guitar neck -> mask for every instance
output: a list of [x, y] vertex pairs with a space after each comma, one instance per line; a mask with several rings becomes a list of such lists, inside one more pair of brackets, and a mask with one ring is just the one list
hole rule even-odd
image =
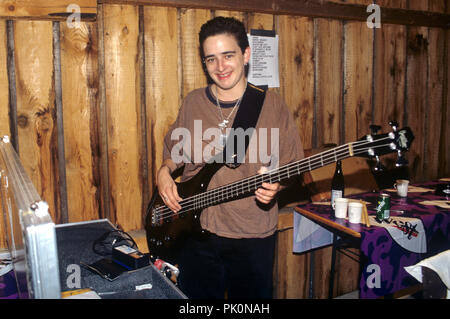
[[281, 182], [290, 178], [301, 174], [305, 172], [310, 171], [354, 155], [354, 150], [353, 143], [349, 143], [338, 147], [298, 161], [290, 163], [268, 172], [256, 175], [216, 188], [204, 192], [186, 199], [180, 202], [183, 208], [188, 207], [195, 210], [202, 209], [239, 198], [254, 192], [266, 182], [271, 183]]

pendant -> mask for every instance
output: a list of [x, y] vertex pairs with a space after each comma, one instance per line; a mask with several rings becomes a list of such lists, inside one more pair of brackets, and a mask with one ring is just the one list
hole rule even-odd
[[230, 122], [226, 119], [225, 119], [220, 123], [218, 125], [220, 129], [222, 129], [226, 128], [228, 123]]

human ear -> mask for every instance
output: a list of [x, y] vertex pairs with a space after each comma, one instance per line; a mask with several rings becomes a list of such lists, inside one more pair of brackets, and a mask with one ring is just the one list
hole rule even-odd
[[244, 63], [245, 65], [248, 64], [248, 63], [250, 59], [251, 54], [251, 50], [250, 47], [247, 47], [244, 51], [243, 55], [244, 57]]

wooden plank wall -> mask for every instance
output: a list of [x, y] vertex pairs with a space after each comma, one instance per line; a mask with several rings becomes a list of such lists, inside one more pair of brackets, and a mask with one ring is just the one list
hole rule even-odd
[[[0, 135], [11, 135], [24, 166], [42, 197], [49, 203], [52, 216], [56, 223], [108, 218], [128, 231], [142, 229], [142, 214], [154, 188], [156, 170], [161, 164], [163, 135], [174, 120], [182, 98], [191, 90], [206, 85], [198, 53], [197, 33], [201, 25], [211, 17], [219, 15], [233, 16], [243, 21], [248, 29], [274, 29], [280, 37], [280, 88], [272, 89], [282, 95], [294, 115], [305, 148], [316, 149], [328, 144], [340, 144], [354, 140], [368, 133], [370, 123], [380, 124], [386, 132], [390, 119], [411, 127], [417, 137], [408, 155], [413, 182], [450, 175], [450, 142], [446, 136], [450, 121], [448, 29], [432, 27], [385, 24], [379, 29], [369, 29], [364, 21], [346, 21], [338, 19], [261, 13], [124, 4], [108, 4], [103, 1], [93, 10], [91, 0], [83, 3], [83, 12], [96, 13], [96, 20], [89, 16], [75, 27], [61, 18], [48, 20], [49, 9], [18, 10], [14, 16], [8, 13], [9, 7], [0, 6], [0, 70]], [[307, 297], [310, 254], [283, 256], [290, 275], [279, 280], [277, 297], [288, 298]], [[377, 0], [381, 7], [450, 13], [445, 0]], [[315, 298], [326, 298], [328, 292], [326, 288], [331, 252], [328, 248], [315, 253], [316, 273], [325, 275], [315, 278]], [[357, 287], [356, 270], [342, 255], [338, 267], [348, 278], [335, 284], [335, 295], [346, 292]], [[367, 5], [373, 0], [335, 1], [337, 3]], [[280, 244], [289, 249], [291, 235], [287, 230]], [[23, 7], [25, 2], [16, 0], [17, 9]], [[38, 12], [34, 17], [23, 12]], [[60, 11], [68, 3], [61, 1]], [[6, 247], [1, 235], [0, 247]]]
[[[0, 21], [0, 86], [0, 131], [2, 135], [10, 134], [9, 108], [8, 107], [9, 103], [8, 99], [9, 95], [8, 93], [9, 89], [8, 76], [6, 65], [7, 65], [7, 43], [5, 35], [6, 35], [6, 21]], [[2, 215], [0, 221], [0, 249], [7, 247], [6, 238], [6, 233], [4, 225], [4, 220]]]

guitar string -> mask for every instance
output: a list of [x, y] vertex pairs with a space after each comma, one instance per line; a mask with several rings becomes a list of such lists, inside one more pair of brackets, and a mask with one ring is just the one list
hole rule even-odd
[[[222, 194], [227, 190], [233, 198], [233, 192], [238, 195], [246, 193], [246, 191], [242, 192], [236, 191], [240, 186], [246, 182], [245, 180], [227, 185], [198, 194], [180, 202], [182, 209], [176, 213], [172, 212], [168, 207], [164, 205], [156, 208], [160, 220], [165, 219], [167, 215], [173, 216], [175, 215], [184, 213], [192, 209], [208, 208], [208, 204], [211, 206], [210, 202], [212, 198], [216, 199], [216, 194], [219, 190]], [[280, 180], [291, 175], [298, 175], [297, 173], [289, 174], [289, 170], [294, 166], [295, 166], [305, 159], [288, 164], [278, 169], [277, 175], [279, 176], [277, 180]], [[255, 175], [246, 179], [253, 179], [260, 180], [253, 184], [256, 190], [256, 185], [260, 185], [270, 173], [264, 173], [266, 174]], [[307, 167], [311, 170], [323, 166], [323, 160], [322, 158], [321, 163], [304, 165], [303, 168]], [[194, 197], [201, 197], [207, 197], [201, 201], [197, 201]], [[363, 153], [367, 150], [357, 150], [357, 154]], [[383, 147], [390, 144], [386, 144], [377, 146], [375, 147]], [[286, 170], [286, 167], [288, 172], [281, 172], [281, 170]], [[343, 147], [339, 147], [332, 150], [334, 151]], [[327, 151], [319, 154], [331, 153]], [[224, 196], [222, 196], [220, 200], [224, 201]], [[326, 163], [327, 164], [334, 162], [334, 160]], [[189, 205], [193, 202], [193, 206]], [[330, 158], [328, 157], [325, 161], [326, 161]], [[298, 171], [300, 169], [294, 169]], [[226, 198], [228, 200], [228, 194]], [[271, 174], [275, 171], [274, 169]], [[206, 206], [204, 205], [206, 201]]]
[[[272, 182], [272, 176], [279, 181], [287, 177], [300, 174], [303, 169], [308, 168], [312, 170], [336, 161], [338, 156], [345, 154], [351, 155], [348, 149], [349, 143], [338, 147], [295, 162], [286, 165], [263, 174], [259, 174], [231, 184], [222, 186], [193, 196], [184, 201], [180, 201], [180, 205], [182, 205], [182, 209], [176, 213], [172, 212], [166, 205], [158, 206], [156, 210], [160, 221], [172, 216], [184, 213], [192, 209], [200, 209], [207, 206], [212, 201], [218, 200], [222, 201], [227, 200], [229, 195], [234, 197], [233, 192], [238, 196], [252, 191], [251, 190], [239, 191], [245, 184], [247, 189], [250, 187], [250, 181], [254, 179], [253, 186], [256, 190], [269, 176], [269, 181]], [[366, 152], [366, 149], [357, 150], [362, 144], [373, 144], [373, 142], [360, 141], [352, 143], [354, 155]], [[320, 158], [320, 162], [311, 165], [312, 158]], [[374, 148], [383, 147], [391, 144], [390, 143], [372, 147]], [[307, 160], [308, 163], [303, 163], [299, 166], [301, 162]], [[198, 197], [204, 197], [199, 202]], [[223, 193], [228, 193], [224, 197]], [[381, 138], [375, 142], [381, 141]]]

